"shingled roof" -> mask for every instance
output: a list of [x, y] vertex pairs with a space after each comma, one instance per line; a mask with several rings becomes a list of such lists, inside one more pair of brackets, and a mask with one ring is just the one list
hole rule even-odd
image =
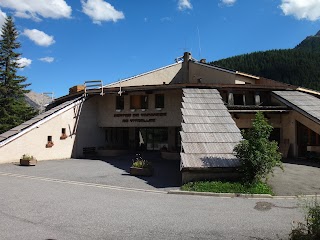
[[235, 167], [239, 166], [239, 161], [233, 154], [233, 148], [242, 138], [240, 131], [231, 116], [223, 102], [219, 92], [215, 89], [193, 89], [185, 88], [183, 91], [183, 107], [182, 109], [183, 119], [181, 135], [182, 145], [183, 150], [181, 154], [182, 168], [205, 168], [228, 167]]
[[306, 117], [320, 124], [320, 99], [309, 94], [298, 91], [273, 91], [274, 96], [280, 101], [286, 105], [292, 108]]

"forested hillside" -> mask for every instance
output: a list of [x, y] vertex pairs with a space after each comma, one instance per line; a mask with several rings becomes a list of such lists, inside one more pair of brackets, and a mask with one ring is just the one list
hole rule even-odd
[[287, 83], [313, 89], [320, 90], [320, 31], [314, 36], [308, 37], [293, 49], [279, 50], [272, 50], [261, 52], [256, 52], [232, 57], [212, 62], [209, 64], [220, 66], [225, 68], [232, 69], [255, 75], [264, 77]]

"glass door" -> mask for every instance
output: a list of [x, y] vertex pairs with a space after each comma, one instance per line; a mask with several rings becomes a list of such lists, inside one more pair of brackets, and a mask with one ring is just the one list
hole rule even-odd
[[139, 144], [138, 148], [141, 150], [147, 150], [151, 151], [155, 150], [159, 150], [163, 147], [169, 148], [168, 147], [168, 128], [139, 128], [138, 127], [136, 136]]

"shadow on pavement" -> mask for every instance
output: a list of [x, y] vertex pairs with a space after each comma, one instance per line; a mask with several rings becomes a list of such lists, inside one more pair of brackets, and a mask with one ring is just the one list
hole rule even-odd
[[161, 158], [160, 153], [156, 152], [146, 152], [141, 154], [143, 158], [151, 162], [154, 169], [154, 173], [152, 177], [136, 176], [130, 176], [130, 168], [132, 164], [132, 161], [135, 156], [135, 153], [130, 154], [122, 156], [110, 157], [105, 157], [95, 158], [110, 164], [115, 167], [126, 171], [126, 173], [121, 175], [124, 177], [129, 176], [138, 178], [144, 180], [147, 184], [156, 188], [161, 188], [180, 187], [181, 183], [180, 160], [167, 160]]
[[283, 163], [287, 163], [291, 164], [307, 166], [320, 168], [320, 160], [314, 159], [301, 158], [293, 159], [289, 158], [287, 159], [282, 159]]

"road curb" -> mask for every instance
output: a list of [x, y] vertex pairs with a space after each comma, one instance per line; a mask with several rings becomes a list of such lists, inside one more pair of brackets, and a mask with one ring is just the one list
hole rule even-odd
[[238, 198], [257, 199], [292, 199], [311, 198], [318, 197], [320, 196], [316, 194], [314, 195], [307, 195], [287, 196], [273, 196], [269, 194], [247, 194], [227, 193], [221, 193], [201, 192], [190, 191], [174, 190], [170, 190], [169, 189], [168, 194], [186, 195], [205, 196], [217, 197], [232, 198]]

